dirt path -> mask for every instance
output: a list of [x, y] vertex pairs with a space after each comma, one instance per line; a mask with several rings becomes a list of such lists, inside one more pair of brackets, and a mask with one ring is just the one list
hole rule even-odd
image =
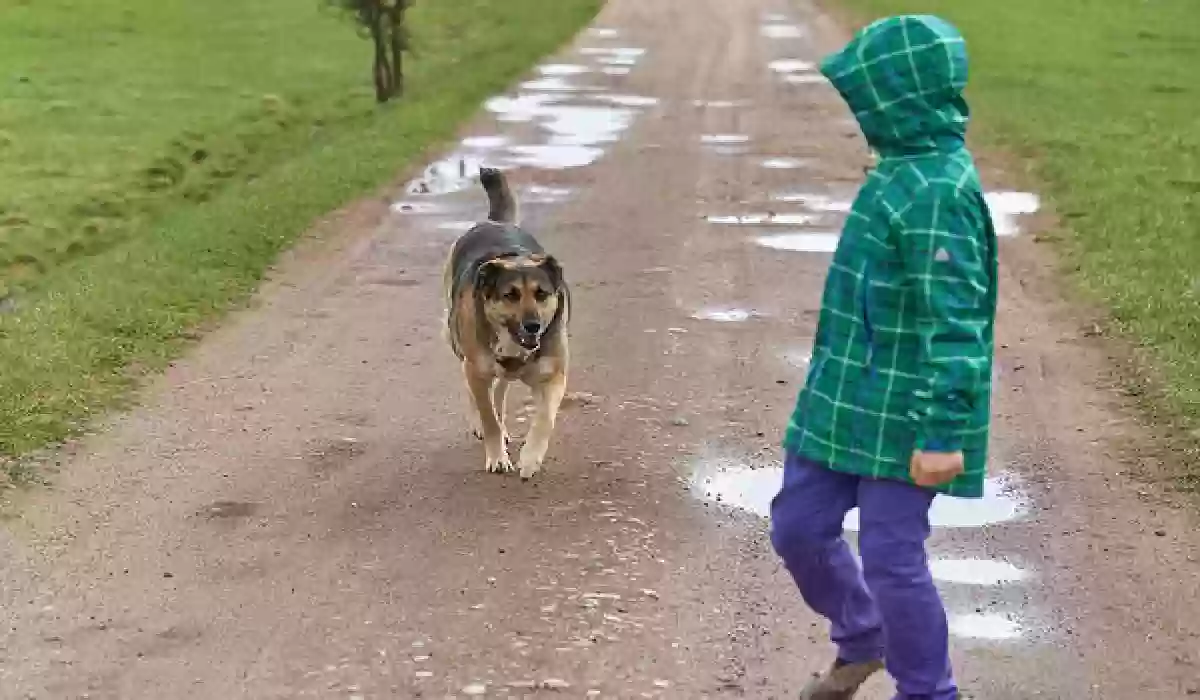
[[[50, 490], [29, 495], [1, 536], [0, 694], [5, 698], [325, 698], [578, 697], [617, 698], [792, 697], [801, 679], [828, 660], [822, 629], [804, 609], [767, 548], [762, 510], [778, 477], [776, 444], [804, 373], [828, 246], [867, 157], [847, 112], [807, 65], [840, 38], [809, 5], [781, 0], [613, 0], [593, 29], [510, 96], [490, 102], [455, 155], [418, 180], [429, 193], [393, 192], [394, 208], [365, 202], [340, 223], [353, 228], [294, 255], [257, 305], [215, 334], [148, 392], [147, 404], [73, 450]], [[1007, 243], [993, 492], [983, 503], [937, 501], [936, 570], [951, 609], [961, 681], [979, 700], [1183, 698], [1200, 694], [1200, 570], [1194, 521], [1124, 475], [1112, 449], [1145, 438], [1097, 388], [1106, 360], [1035, 280], [1045, 277], [1028, 234], [1033, 218]], [[552, 448], [548, 474], [533, 484], [482, 473], [480, 446], [467, 435], [458, 371], [440, 338], [439, 265], [461, 222], [482, 215], [479, 193], [458, 175], [479, 160], [515, 168], [529, 226], [565, 264], [575, 295], [573, 399]], [[888, 697], [882, 681], [867, 695]]]

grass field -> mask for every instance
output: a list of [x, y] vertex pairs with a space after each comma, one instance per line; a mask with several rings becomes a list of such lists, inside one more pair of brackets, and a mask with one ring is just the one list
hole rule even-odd
[[1194, 0], [1085, 0], [981, 2], [977, 0], [827, 0], [845, 6], [864, 20], [891, 13], [936, 13], [953, 21], [966, 35], [972, 62], [969, 96], [980, 133], [987, 142], [1026, 159], [1062, 217], [1067, 260], [1088, 294], [1108, 305], [1119, 328], [1142, 346], [1153, 364], [1165, 417], [1181, 417], [1193, 431], [1200, 427], [1200, 86], [1195, 69], [1200, 63], [1200, 9]]
[[345, 18], [322, 11], [317, 0], [211, 0], [200, 2], [149, 0], [0, 0], [0, 375], [0, 456], [19, 456], [78, 430], [98, 411], [120, 402], [140, 372], [161, 367], [201, 324], [248, 297], [274, 258], [316, 218], [384, 182], [426, 147], [448, 137], [486, 96], [502, 89], [539, 57], [553, 50], [593, 16], [602, 0], [466, 0], [418, 2], [410, 13], [416, 53], [409, 61], [408, 96], [385, 109], [374, 106], [369, 71], [371, 50]]

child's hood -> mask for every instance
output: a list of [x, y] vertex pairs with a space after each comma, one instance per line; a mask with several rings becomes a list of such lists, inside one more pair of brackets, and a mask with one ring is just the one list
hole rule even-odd
[[821, 71], [839, 92], [854, 113], [869, 144], [882, 155], [909, 155], [941, 150], [955, 150], [963, 145], [970, 111], [962, 94], [967, 82], [968, 60], [963, 36], [947, 21], [929, 15], [907, 15], [881, 19], [860, 30], [845, 47], [822, 62]]

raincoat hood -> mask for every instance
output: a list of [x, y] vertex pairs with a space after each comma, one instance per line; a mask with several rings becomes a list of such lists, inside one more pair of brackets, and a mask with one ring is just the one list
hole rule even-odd
[[825, 58], [820, 67], [822, 73], [840, 93], [854, 114], [869, 145], [884, 157], [952, 151], [963, 147], [970, 111], [962, 94], [967, 82], [968, 60], [964, 39], [954, 26], [939, 17], [924, 15], [907, 15], [881, 19], [860, 30], [842, 50]]

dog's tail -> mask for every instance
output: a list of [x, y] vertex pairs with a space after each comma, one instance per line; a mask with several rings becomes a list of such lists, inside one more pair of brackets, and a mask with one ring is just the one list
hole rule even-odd
[[518, 204], [511, 190], [504, 174], [498, 168], [480, 168], [480, 181], [487, 195], [489, 203], [488, 220], [500, 223], [516, 223], [518, 216]]

